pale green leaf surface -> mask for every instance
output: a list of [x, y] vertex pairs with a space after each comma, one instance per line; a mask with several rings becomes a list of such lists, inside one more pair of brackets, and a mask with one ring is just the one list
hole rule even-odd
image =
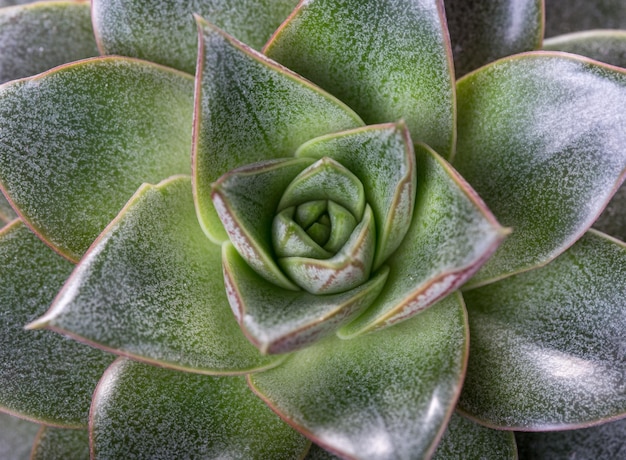
[[302, 1], [263, 50], [270, 57], [319, 85], [349, 105], [369, 124], [405, 120], [414, 141], [426, 143], [445, 157], [450, 157], [454, 147], [455, 129], [453, 68], [450, 46], [444, 24], [443, 2], [435, 0], [396, 0], [383, 2], [376, 0], [349, 0], [340, 2], [329, 0]]
[[295, 154], [300, 157], [321, 158], [325, 156], [332, 158], [342, 164], [357, 177], [363, 185], [366, 201], [372, 208], [376, 222], [377, 246], [373, 267], [378, 268], [401, 243], [412, 220], [415, 201], [416, 180], [415, 157], [411, 140], [405, 125], [401, 123], [372, 126], [321, 137], [303, 144]]
[[485, 201], [487, 205], [502, 224], [513, 228], [513, 233], [470, 283], [478, 285], [547, 263], [570, 246], [591, 226], [623, 179], [626, 163], [626, 111], [626, 73], [582, 58], [553, 52], [535, 52], [500, 60], [465, 77], [458, 84], [459, 116], [459, 135], [454, 165]]
[[31, 452], [32, 445], [40, 428], [40, 425], [11, 415], [0, 412], [0, 457], [4, 460], [29, 460]]
[[89, 1], [67, 1], [41, 2], [29, 5], [0, 9], [0, 83], [37, 74], [65, 63], [99, 55], [92, 29]]
[[89, 438], [87, 429], [67, 429], [44, 426], [40, 430], [36, 439], [32, 447], [32, 455], [29, 460], [90, 460], [89, 443]]
[[546, 23], [545, 28], [547, 37], [584, 30], [601, 28], [626, 29], [626, 3], [622, 0], [545, 0], [545, 15]]
[[249, 376], [251, 387], [284, 419], [323, 447], [345, 458], [373, 459], [422, 458], [432, 453], [453, 409], [461, 383], [467, 357], [467, 335], [465, 310], [459, 295], [453, 295], [417, 317], [396, 326], [351, 340], [329, 339], [294, 354], [282, 366]]
[[35, 323], [33, 327], [47, 327], [65, 332], [116, 353], [168, 367], [203, 373], [241, 373], [272, 365], [277, 359], [263, 357], [243, 336], [228, 304], [222, 275], [220, 247], [209, 242], [198, 225], [193, 204], [189, 177], [175, 177], [156, 186], [144, 185], [82, 260], [47, 314]]
[[596, 426], [576, 430], [532, 433], [519, 432], [515, 434], [518, 446], [520, 460], [562, 460], [585, 459], [604, 459], [608, 460], [626, 458], [626, 419], [623, 419]]
[[349, 291], [333, 295], [313, 295], [303, 291], [293, 291], [279, 288], [268, 283], [252, 270], [230, 244], [226, 243], [223, 254], [224, 271], [228, 288], [227, 291], [232, 308], [246, 335], [261, 351], [269, 353], [280, 353], [300, 348], [331, 334], [370, 305], [379, 293], [386, 279], [387, 271], [384, 267], [367, 282]]
[[223, 241], [227, 237], [218, 220], [210, 198], [212, 182], [231, 169], [259, 161], [292, 156], [298, 147], [306, 141], [318, 136], [364, 125], [355, 113], [335, 98], [262, 55], [257, 53], [213, 26], [199, 19], [200, 39], [200, 66], [197, 73], [196, 116], [194, 147], [194, 190], [199, 217], [204, 229], [213, 241]]
[[623, 183], [606, 207], [598, 219], [594, 224], [594, 228], [595, 228], [623, 241], [626, 241], [626, 183]]
[[389, 277], [381, 295], [365, 313], [339, 332], [346, 337], [393, 324], [420, 312], [454, 290], [472, 276], [495, 250], [507, 234], [507, 230], [501, 227], [468, 184], [439, 156], [426, 146], [415, 145], [417, 178], [416, 206], [413, 215], [413, 221], [404, 240], [395, 253], [391, 255], [387, 262], [390, 267]]
[[626, 276], [626, 244], [591, 230], [568, 250], [545, 267], [523, 273], [464, 293], [468, 310], [471, 334], [470, 357], [467, 375], [459, 406], [462, 411], [490, 425], [510, 429], [535, 430], [577, 428], [626, 414], [626, 406], [624, 345], [626, 341], [626, 298], [624, 294], [624, 280]]
[[517, 452], [514, 433], [510, 432], [494, 430], [480, 425], [461, 416], [454, 412], [432, 459], [437, 460], [462, 460], [469, 459], [492, 460], [517, 460]]
[[496, 59], [521, 52], [540, 49], [543, 35], [543, 2], [539, 0], [497, 0], [487, 1], [445, 0], [446, 18], [450, 34], [457, 78]]
[[595, 30], [591, 31], [576, 32], [559, 36], [546, 40], [542, 47], [547, 50], [568, 52], [578, 54], [610, 64], [622, 67], [626, 67], [626, 31], [622, 30]]
[[0, 185], [19, 210], [25, 222], [61, 253], [76, 261], [143, 182], [158, 182], [173, 174], [188, 174], [190, 170], [193, 82], [189, 76], [147, 62], [122, 58], [96, 58], [60, 67], [33, 78], [0, 85]]
[[95, 458], [144, 458], [168, 460], [174, 458], [213, 458], [274, 460], [303, 458], [310, 443], [282, 421], [249, 390], [244, 377], [218, 377], [178, 372], [121, 359], [114, 363], [104, 375], [95, 393], [90, 426]]
[[298, 290], [297, 286], [284, 275], [274, 260], [272, 238], [272, 223], [281, 199], [285, 190], [295, 177], [313, 162], [311, 160], [301, 159], [284, 159], [243, 166], [225, 174], [211, 186], [211, 197], [217, 213], [230, 240], [244, 259], [255, 271], [269, 282], [287, 289]]
[[198, 40], [193, 14], [198, 14], [255, 49], [260, 49], [296, 5], [298, 0], [132, 0], [92, 0], [94, 24], [99, 45], [104, 54], [118, 54], [141, 58], [179, 69], [191, 74], [195, 74]]
[[72, 269], [72, 265], [45, 245], [18, 220], [0, 230], [0, 350], [0, 411], [6, 411], [36, 421], [62, 426], [85, 426], [92, 393], [101, 374], [112, 361], [113, 357], [93, 348], [77, 343], [50, 331], [27, 331], [23, 327], [46, 310]]
[[5, 225], [9, 223], [17, 217], [17, 215], [9, 203], [0, 191], [0, 228]]

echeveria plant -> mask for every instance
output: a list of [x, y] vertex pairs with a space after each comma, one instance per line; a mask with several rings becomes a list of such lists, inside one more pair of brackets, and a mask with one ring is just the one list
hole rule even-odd
[[[0, 117], [0, 315], [0, 427], [0, 456], [43, 458], [324, 458], [377, 459], [518, 458], [552, 458], [571, 455], [623, 455], [626, 408], [626, 193], [623, 188], [626, 161], [626, 33], [614, 30], [570, 34], [543, 41], [544, 31], [554, 36], [550, 6], [538, 0], [478, 2], [423, 0], [142, 0], [34, 2], [0, 8]], [[599, 18], [614, 18], [619, 4], [596, 1]], [[579, 18], [572, 13], [565, 22], [575, 30]]]

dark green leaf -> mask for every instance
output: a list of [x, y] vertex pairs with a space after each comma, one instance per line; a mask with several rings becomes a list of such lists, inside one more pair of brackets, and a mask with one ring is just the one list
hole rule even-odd
[[31, 460], [90, 460], [88, 429], [67, 429], [44, 426], [41, 429], [33, 446]]

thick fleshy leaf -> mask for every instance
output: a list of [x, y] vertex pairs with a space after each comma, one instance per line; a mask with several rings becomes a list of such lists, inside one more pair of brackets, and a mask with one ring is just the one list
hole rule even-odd
[[314, 443], [312, 443], [307, 455], [304, 460], [340, 460], [340, 458], [322, 448]]
[[626, 241], [626, 183], [623, 183], [606, 207], [605, 209], [598, 219], [594, 224], [594, 228], [606, 233], [623, 241]]
[[89, 460], [90, 456], [89, 447], [89, 438], [87, 429], [69, 429], [57, 428], [45, 426], [40, 430], [32, 448], [32, 455], [29, 460], [61, 460], [65, 459], [78, 460]]
[[211, 184], [219, 177], [234, 168], [260, 161], [292, 156], [298, 146], [314, 137], [364, 125], [358, 116], [342, 103], [313, 85], [199, 18], [200, 36], [199, 66], [196, 76], [196, 120], [194, 128], [194, 183], [198, 214], [208, 236], [215, 241], [224, 241], [226, 236], [210, 200]]
[[404, 118], [414, 141], [425, 142], [447, 158], [453, 150], [455, 131], [453, 67], [450, 46], [444, 23], [443, 2], [436, 0], [400, 0], [384, 2], [376, 0], [349, 0], [340, 2], [329, 0], [302, 1], [265, 47], [264, 51], [267, 55], [319, 85], [349, 105], [369, 124], [393, 122]]
[[59, 65], [85, 58], [99, 56], [92, 28], [90, 14], [90, 5], [88, 1], [77, 0], [73, 1], [38, 2], [31, 5], [9, 8], [0, 10], [0, 83], [37, 74]]
[[190, 160], [193, 81], [187, 75], [141, 61], [124, 58], [96, 58], [57, 68], [33, 78], [8, 83], [0, 87], [0, 185], [22, 215], [24, 221], [58, 251], [73, 260], [77, 260], [144, 181], [157, 182], [175, 174], [190, 173]]
[[581, 427], [626, 414], [626, 395], [624, 391], [626, 327], [626, 298], [624, 294], [624, 280], [626, 276], [626, 245], [592, 230], [562, 255], [546, 266], [465, 293], [472, 335], [469, 368], [459, 406], [466, 413], [490, 425], [508, 429], [539, 430]]
[[474, 458], [484, 460], [517, 460], [517, 452], [514, 434], [510, 432], [494, 430], [480, 425], [461, 416], [455, 412], [452, 417], [432, 459], [437, 460], [446, 460]]
[[553, 432], [528, 433], [520, 432], [516, 433], [520, 460], [561, 460], [584, 459], [617, 459], [626, 458], [626, 440], [624, 436], [626, 432], [626, 418], [597, 426], [576, 430]]
[[2, 193], [0, 193], [0, 228], [5, 225], [9, 223], [16, 218], [17, 218], [17, 214], [16, 214], [11, 206]]
[[204, 373], [241, 373], [272, 365], [277, 359], [264, 357], [244, 337], [229, 307], [221, 271], [221, 248], [209, 242], [198, 225], [193, 204], [190, 180], [186, 177], [175, 177], [156, 186], [144, 185], [83, 258], [46, 315], [33, 323], [30, 327], [46, 327], [64, 332], [113, 352], [168, 367]]
[[508, 233], [507, 229], [501, 227], [468, 184], [439, 156], [426, 146], [416, 145], [417, 192], [412, 224], [403, 242], [387, 262], [390, 267], [389, 278], [380, 296], [368, 311], [340, 331], [341, 336], [346, 337], [388, 326], [418, 313], [453, 291], [470, 278], [495, 250]]
[[455, 294], [415, 318], [379, 332], [344, 341], [332, 338], [298, 352], [288, 359], [282, 366], [249, 376], [251, 386], [282, 418], [319, 444], [343, 457], [365, 459], [410, 458], [425, 458], [432, 453], [453, 409], [461, 383], [467, 356], [467, 336], [465, 311], [459, 296]]
[[545, 35], [549, 37], [577, 31], [601, 28], [626, 29], [626, 4], [621, 0], [545, 0]]
[[0, 412], [0, 458], [7, 460], [30, 460], [32, 444], [40, 428], [38, 424]]
[[94, 395], [90, 428], [95, 458], [179, 458], [183, 455], [188, 458], [290, 459], [303, 457], [308, 448], [309, 442], [284, 423], [249, 390], [244, 377], [217, 377], [185, 373], [154, 367], [121, 358], [114, 363], [104, 375]]
[[241, 255], [252, 268], [267, 281], [287, 289], [298, 290], [297, 286], [284, 275], [274, 260], [272, 245], [272, 223], [283, 193], [291, 181], [313, 161], [304, 159], [285, 159], [254, 164], [238, 168], [225, 174], [211, 186], [211, 198], [226, 233]]
[[568, 52], [578, 54], [610, 64], [622, 67], [626, 67], [626, 31], [622, 30], [593, 30], [568, 34], [555, 37], [544, 42], [543, 48], [547, 50]]
[[264, 0], [258, 1], [234, 0], [135, 0], [131, 2], [124, 0], [92, 0], [94, 26], [99, 44], [103, 54], [118, 54], [145, 59], [179, 69], [191, 74], [195, 74], [197, 51], [197, 34], [193, 14], [199, 14], [253, 48], [260, 49], [296, 5], [298, 0]]
[[540, 49], [543, 35], [543, 2], [539, 0], [500, 0], [484, 2], [461, 0], [445, 0], [446, 17], [451, 39], [457, 78], [467, 73], [499, 58], [522, 52]]
[[0, 352], [0, 409], [39, 422], [63, 426], [85, 426], [92, 393], [100, 375], [112, 361], [113, 357], [93, 348], [72, 341], [50, 331], [26, 331], [23, 326], [44, 312], [72, 270], [72, 264], [54, 252], [43, 243], [18, 220], [0, 230]]
[[501, 223], [513, 227], [513, 233], [471, 282], [476, 285], [545, 264], [573, 244], [593, 223], [620, 184], [626, 167], [626, 111], [626, 73], [582, 58], [560, 53], [536, 52], [501, 60], [467, 76], [458, 82], [459, 118], [459, 135], [454, 165], [480, 195]]
[[312, 295], [307, 292], [286, 290], [269, 284], [255, 273], [229, 244], [225, 244], [223, 256], [224, 270], [229, 298], [234, 313], [247, 337], [264, 353], [281, 353], [303, 347], [332, 333], [372, 303], [380, 291], [385, 282], [388, 270], [383, 268], [367, 282], [349, 291], [334, 295]]
[[310, 141], [301, 146], [296, 153], [297, 156], [317, 158], [327, 157], [332, 158], [342, 164], [358, 178], [363, 185], [367, 202], [372, 208], [376, 223], [377, 245], [374, 268], [378, 268], [401, 243], [412, 220], [415, 201], [416, 180], [415, 155], [409, 133], [404, 123], [372, 126], [321, 137]]

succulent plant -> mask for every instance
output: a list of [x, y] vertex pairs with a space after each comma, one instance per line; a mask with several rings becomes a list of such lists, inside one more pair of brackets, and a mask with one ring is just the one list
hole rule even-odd
[[[369, 459], [518, 458], [554, 458], [575, 451], [616, 457], [623, 453], [626, 409], [626, 188], [621, 186], [626, 174], [626, 33], [614, 30], [567, 34], [543, 41], [543, 35], [557, 35], [551, 2], [502, 0], [490, 3], [430, 0], [84, 1], [74, 0], [0, 6], [0, 126], [0, 312], [0, 456], [43, 458], [350, 458]], [[596, 1], [600, 17], [613, 20], [621, 5]]]

